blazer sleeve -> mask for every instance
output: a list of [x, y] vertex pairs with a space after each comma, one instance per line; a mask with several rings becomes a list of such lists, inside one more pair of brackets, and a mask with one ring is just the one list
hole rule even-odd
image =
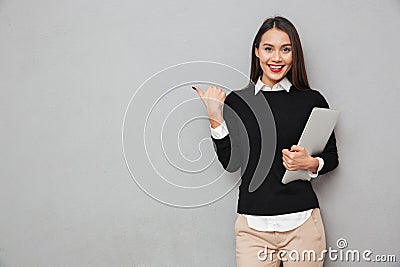
[[[321, 175], [329, 172], [333, 170], [338, 166], [339, 162], [338, 156], [338, 152], [336, 144], [335, 132], [333, 131], [322, 153], [320, 153], [312, 156], [321, 158], [325, 161], [324, 162], [323, 168], [319, 171], [319, 175]], [[328, 108], [329, 108], [329, 106], [327, 102], [323, 96], [318, 92], [318, 96], [315, 107]]]
[[236, 172], [241, 166], [241, 162], [242, 160], [240, 151], [241, 149], [239, 144], [240, 138], [240, 132], [238, 126], [238, 122], [239, 118], [234, 109], [231, 101], [232, 97], [232, 91], [226, 98], [222, 109], [223, 113], [223, 117], [226, 123], [229, 133], [224, 138], [220, 139], [216, 139], [211, 136], [217, 156], [218, 160], [222, 164], [223, 168], [229, 172]]

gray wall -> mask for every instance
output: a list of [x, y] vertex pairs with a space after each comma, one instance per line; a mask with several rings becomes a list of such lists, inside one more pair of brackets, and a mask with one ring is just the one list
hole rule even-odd
[[[236, 218], [237, 187], [216, 202], [193, 209], [168, 206], [150, 197], [134, 182], [125, 162], [121, 139], [124, 115], [130, 99], [144, 81], [157, 72], [169, 66], [184, 62], [200, 60], [220, 62], [248, 74], [251, 41], [264, 18], [278, 14], [286, 16], [294, 22], [301, 34], [311, 86], [322, 92], [332, 107], [341, 110], [341, 118], [336, 130], [340, 160], [340, 167], [330, 174], [319, 177], [313, 184], [319, 198], [329, 247], [336, 248], [337, 238], [346, 238], [350, 249], [370, 249], [376, 254], [397, 254], [397, 263], [354, 263], [327, 261], [326, 266], [399, 266], [399, 190], [397, 138], [400, 129], [398, 121], [400, 93], [398, 80], [400, 9], [399, 1], [233, 1], [190, 1], [144, 2], [139, 5], [133, 1], [44, 1], [17, 1], [1, 0], [0, 8], [0, 266], [235, 266], [235, 245], [233, 225]], [[185, 153], [198, 152], [198, 141], [208, 136], [206, 120], [191, 126], [191, 133], [196, 133], [192, 147], [185, 145]], [[180, 97], [193, 98], [195, 93], [188, 88]], [[159, 94], [159, 90], [145, 92], [141, 99]], [[205, 115], [199, 100], [194, 107], [200, 115]], [[211, 143], [207, 142], [201, 147], [210, 155]], [[147, 168], [149, 180], [155, 177], [151, 168]], [[213, 163], [215, 175], [222, 169]], [[159, 161], [165, 158], [155, 156], [152, 160]], [[176, 169], [170, 176], [180, 173]]]

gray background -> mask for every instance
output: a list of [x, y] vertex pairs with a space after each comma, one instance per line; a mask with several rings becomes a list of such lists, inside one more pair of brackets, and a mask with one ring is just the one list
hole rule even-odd
[[[400, 9], [400, 1], [197, 1], [144, 2], [139, 5], [132, 1], [43, 1], [17, 1], [1, 0], [0, 5], [0, 89], [0, 266], [235, 266], [234, 222], [236, 218], [237, 188], [214, 204], [195, 209], [185, 209], [166, 206], [149, 197], [133, 181], [126, 167], [122, 150], [121, 137], [123, 116], [129, 100], [140, 85], [154, 73], [174, 64], [196, 60], [210, 60], [230, 65], [245, 73], [249, 72], [251, 41], [265, 17], [278, 14], [288, 17], [296, 25], [302, 39], [311, 86], [321, 91], [332, 107], [341, 110], [341, 118], [336, 130], [340, 161], [339, 169], [317, 179], [313, 185], [319, 197], [329, 247], [336, 248], [337, 238], [346, 238], [351, 249], [370, 249], [376, 254], [399, 254], [399, 180], [397, 168], [399, 157], [397, 146], [400, 91], [398, 80]], [[399, 266], [395, 264], [328, 262], [324, 266]]]

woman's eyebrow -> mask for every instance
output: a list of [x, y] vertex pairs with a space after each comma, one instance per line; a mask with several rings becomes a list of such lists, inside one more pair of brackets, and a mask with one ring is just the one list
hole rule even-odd
[[[268, 43], [264, 43], [263, 46], [275, 46], [273, 45]], [[291, 43], [287, 43], [287, 44], [280, 45], [283, 46], [292, 46], [292, 44]]]

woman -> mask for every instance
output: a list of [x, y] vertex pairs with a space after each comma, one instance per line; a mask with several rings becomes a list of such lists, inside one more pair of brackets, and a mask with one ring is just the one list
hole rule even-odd
[[[255, 37], [252, 48], [250, 83], [244, 90], [232, 91], [228, 96], [219, 88], [210, 85], [204, 93], [199, 87], [194, 87], [206, 107], [210, 121], [211, 133], [219, 160], [226, 170], [235, 171], [246, 164], [246, 171], [242, 173], [242, 182], [239, 188], [238, 213], [235, 225], [237, 266], [243, 267], [254, 266], [279, 266], [282, 261], [284, 266], [322, 266], [326, 247], [324, 227], [320, 213], [318, 199], [311, 185], [310, 180], [335, 169], [339, 163], [334, 132], [330, 137], [324, 151], [318, 155], [309, 155], [304, 148], [296, 145], [312, 109], [316, 107], [329, 108], [328, 103], [318, 91], [311, 89], [308, 83], [300, 38], [293, 24], [282, 16], [265, 19]], [[251, 110], [240, 95], [240, 91], [251, 92], [258, 97], [265, 97], [274, 118], [276, 133], [276, 150], [271, 167], [262, 184], [253, 193], [247, 190], [256, 164], [260, 143], [258, 127]], [[242, 148], [237, 140], [244, 137], [237, 133], [238, 118], [247, 130], [250, 144], [250, 156], [244, 160], [240, 153]], [[307, 170], [310, 176], [309, 180], [298, 180], [285, 184], [280, 183], [285, 170]], [[239, 116], [234, 120], [231, 113], [235, 113]]]

